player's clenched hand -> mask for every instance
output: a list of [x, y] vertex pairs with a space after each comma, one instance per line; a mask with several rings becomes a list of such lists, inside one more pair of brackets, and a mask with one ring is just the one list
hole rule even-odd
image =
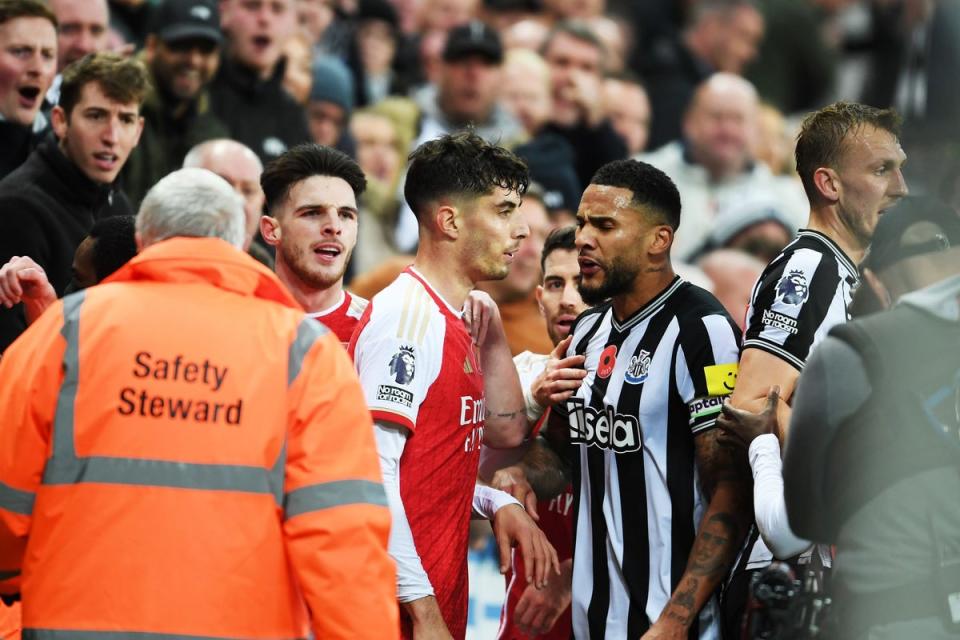
[[566, 352], [572, 340], [572, 336], [568, 336], [560, 341], [551, 353], [544, 370], [531, 384], [531, 392], [537, 403], [544, 407], [551, 406], [566, 401], [578, 390], [587, 374], [583, 366], [586, 357], [579, 355], [565, 357]]
[[9, 309], [22, 301], [25, 305], [28, 317], [31, 321], [56, 300], [57, 296], [44, 271], [35, 261], [28, 257], [15, 256], [0, 268], [0, 303]]
[[499, 470], [495, 473], [490, 484], [490, 487], [506, 492], [523, 504], [527, 512], [535, 521], [540, 521], [536, 508], [538, 499], [524, 472], [523, 468], [519, 466], [510, 466]]
[[519, 600], [515, 610], [515, 621], [519, 629], [525, 633], [533, 636], [546, 634], [550, 631], [560, 616], [569, 605], [571, 601], [572, 577], [572, 560], [568, 559], [561, 564], [561, 574], [559, 578], [550, 581], [547, 587], [539, 591], [532, 584], [528, 584]]
[[723, 430], [722, 442], [736, 445], [749, 447], [752, 441], [760, 435], [778, 432], [777, 411], [780, 389], [779, 385], [775, 385], [768, 390], [766, 407], [758, 414], [734, 408], [727, 402], [723, 405], [721, 414], [717, 420], [717, 426]]
[[502, 335], [502, 323], [497, 305], [487, 293], [474, 290], [469, 293], [463, 307], [463, 319], [475, 345], [483, 346], [492, 329]]
[[497, 510], [493, 519], [493, 528], [500, 555], [500, 571], [505, 574], [510, 566], [511, 548], [517, 546], [522, 554], [527, 582], [535, 585], [540, 590], [547, 585], [550, 572], [559, 575], [559, 561], [555, 550], [531, 518], [519, 505], [511, 504]]

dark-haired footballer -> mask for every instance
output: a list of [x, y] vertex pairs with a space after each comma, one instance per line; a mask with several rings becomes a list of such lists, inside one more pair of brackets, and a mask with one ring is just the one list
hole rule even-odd
[[581, 272], [580, 292], [585, 304], [597, 305], [583, 313], [575, 324], [566, 357], [584, 356], [586, 376], [576, 394], [553, 407], [545, 436], [557, 446], [573, 444], [572, 480], [575, 499], [572, 610], [573, 633], [576, 638], [719, 638], [717, 590], [745, 536], [749, 522], [749, 470], [739, 450], [718, 446], [715, 421], [736, 377], [739, 329], [713, 295], [675, 276], [669, 254], [680, 219], [680, 197], [674, 184], [663, 172], [645, 163], [626, 159], [603, 165], [584, 192], [577, 214], [576, 242]]
[[512, 257], [529, 230], [518, 208], [529, 181], [526, 165], [510, 152], [488, 143], [473, 133], [460, 133], [425, 142], [412, 154], [404, 194], [419, 223], [419, 247], [413, 265], [371, 300], [349, 346], [373, 417], [385, 488], [393, 519], [388, 550], [397, 563], [397, 589], [404, 637], [464, 638], [467, 619], [467, 549], [471, 511], [491, 520], [500, 547], [502, 571], [509, 565], [510, 545], [516, 543], [526, 559], [527, 575], [543, 586], [549, 569], [559, 571], [556, 553], [518, 502], [504, 492], [475, 485], [481, 446], [507, 447], [518, 446], [528, 432], [523, 395], [498, 311], [488, 295], [469, 294], [477, 282], [506, 277]]
[[312, 319], [317, 319], [333, 331], [343, 344], [347, 345], [367, 305], [367, 300], [343, 290], [343, 277], [357, 241], [358, 225], [358, 199], [366, 187], [366, 179], [358, 164], [347, 155], [335, 149], [307, 142], [288, 150], [267, 165], [260, 178], [268, 214], [260, 218], [260, 232], [267, 243], [276, 248], [275, 272]]

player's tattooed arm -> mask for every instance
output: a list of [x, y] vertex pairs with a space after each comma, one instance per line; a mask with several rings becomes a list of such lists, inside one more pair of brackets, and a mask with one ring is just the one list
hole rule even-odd
[[748, 530], [751, 517], [751, 501], [750, 472], [747, 460], [742, 450], [722, 445], [718, 442], [719, 429], [711, 429], [695, 436], [695, 453], [702, 489], [710, 501], [694, 542], [685, 571], [661, 616], [645, 637], [654, 638], [669, 635], [679, 629], [687, 629], [697, 617], [698, 613], [718, 587], [731, 566]]
[[498, 308], [487, 293], [472, 291], [464, 305], [464, 320], [479, 353], [481, 367], [484, 374], [484, 390], [486, 413], [484, 428], [484, 445], [495, 448], [512, 448], [520, 445], [530, 432], [526, 415], [524, 398], [519, 376], [515, 368]]

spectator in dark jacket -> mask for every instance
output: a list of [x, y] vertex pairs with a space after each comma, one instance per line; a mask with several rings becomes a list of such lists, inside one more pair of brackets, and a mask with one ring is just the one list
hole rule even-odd
[[124, 190], [136, 206], [151, 187], [169, 173], [180, 168], [188, 151], [200, 142], [228, 136], [227, 127], [212, 113], [207, 89], [219, 65], [222, 36], [219, 27], [219, 14], [214, 0], [165, 0], [157, 9], [146, 43], [146, 59], [151, 77], [151, 88], [142, 107], [146, 125], [139, 143], [122, 172]]
[[0, 179], [21, 165], [39, 141], [40, 132], [46, 128], [46, 121], [40, 111], [44, 95], [52, 82], [56, 69], [57, 38], [55, 17], [48, 7], [38, 0], [0, 0]]
[[553, 100], [552, 119], [545, 129], [564, 138], [574, 150], [576, 159], [576, 171], [582, 188], [588, 184], [596, 170], [608, 162], [627, 157], [627, 146], [605, 114], [602, 89], [604, 49], [600, 39], [582, 22], [564, 21], [556, 24], [543, 46], [542, 55], [551, 68]]
[[210, 89], [213, 110], [227, 126], [233, 138], [248, 146], [266, 163], [297, 144], [310, 141], [305, 111], [283, 88], [284, 67], [283, 46], [296, 30], [295, 0], [221, 0], [222, 26], [227, 36], [227, 47], [219, 72]]
[[[42, 268], [58, 295], [62, 295], [71, 277], [71, 265], [75, 250], [97, 220], [112, 215], [132, 215], [133, 211], [125, 195], [113, 184], [139, 138], [143, 125], [140, 108], [147, 86], [147, 72], [139, 62], [113, 54], [94, 54], [65, 69], [59, 106], [52, 111], [52, 126], [59, 142], [51, 137], [38, 148], [19, 169], [0, 181], [0, 264], [6, 263], [14, 256], [29, 256]], [[0, 309], [0, 351], [4, 350], [26, 327], [22, 308]]]

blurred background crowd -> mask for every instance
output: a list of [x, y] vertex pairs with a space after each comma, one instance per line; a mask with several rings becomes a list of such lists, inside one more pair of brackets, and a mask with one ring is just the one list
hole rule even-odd
[[[583, 189], [597, 168], [611, 160], [636, 156], [662, 169], [678, 184], [684, 211], [672, 254], [682, 276], [711, 290], [741, 324], [753, 284], [764, 267], [805, 223], [808, 205], [793, 166], [793, 139], [802, 115], [841, 98], [899, 110], [905, 121], [902, 143], [910, 162], [904, 170], [912, 193], [934, 195], [955, 208], [960, 204], [960, 3], [956, 0], [197, 0], [47, 0], [55, 21], [13, 11], [26, 0], [0, 0], [0, 264], [27, 252], [24, 186], [40, 180], [24, 162], [71, 126], [76, 132], [64, 153], [73, 166], [67, 189], [43, 186], [44, 208], [61, 207], [84, 229], [63, 231], [82, 238], [99, 217], [136, 211], [143, 196], [162, 177], [181, 166], [204, 167], [228, 179], [247, 203], [249, 252], [268, 265], [272, 258], [256, 227], [264, 202], [258, 179], [264, 165], [298, 143], [312, 141], [344, 151], [358, 161], [370, 185], [362, 197], [358, 240], [345, 283], [360, 296], [371, 297], [409, 263], [417, 242], [417, 223], [402, 197], [406, 157], [421, 141], [469, 127], [486, 139], [511, 148], [528, 163], [534, 183], [523, 204], [531, 231], [506, 280], [484, 286], [500, 306], [514, 351], [550, 352], [534, 297], [543, 242], [551, 228], [571, 222]], [[116, 125], [82, 128], [69, 112], [83, 97], [60, 95], [65, 76], [88, 54], [107, 51], [142, 61], [146, 80], [128, 96], [145, 121], [138, 137]], [[68, 265], [77, 243], [62, 249]], [[67, 118], [53, 109], [66, 98]], [[52, 282], [60, 295], [67, 282]]]

